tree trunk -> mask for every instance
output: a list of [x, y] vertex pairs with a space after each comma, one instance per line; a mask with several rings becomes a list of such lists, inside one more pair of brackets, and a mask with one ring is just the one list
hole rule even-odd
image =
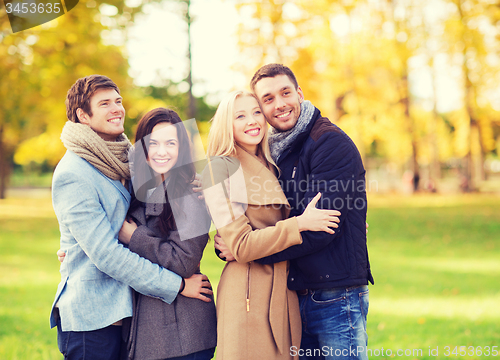
[[[400, 98], [399, 102], [404, 105], [404, 114], [411, 140], [411, 147], [412, 151], [411, 156], [411, 169], [413, 173], [413, 191], [415, 192], [419, 190], [420, 182], [420, 170], [418, 160], [418, 141], [415, 131], [414, 121], [413, 120], [410, 113], [410, 92], [408, 82], [408, 61], [411, 56], [405, 43], [399, 42], [395, 39], [399, 54], [402, 68], [401, 80], [397, 85], [400, 89]], [[395, 8], [397, 1], [391, 0], [390, 3], [392, 7], [392, 19], [396, 25], [396, 32], [405, 31], [408, 35], [409, 31], [407, 25], [409, 20], [407, 17], [403, 20], [396, 20], [394, 15], [395, 13]]]
[[402, 88], [403, 93], [401, 101], [404, 106], [404, 112], [407, 123], [407, 127], [411, 137], [411, 147], [412, 151], [411, 156], [411, 169], [413, 173], [413, 191], [416, 192], [420, 189], [420, 170], [418, 160], [418, 143], [415, 131], [413, 119], [411, 118], [410, 111], [410, 94], [408, 84], [408, 76], [407, 69], [405, 63], [405, 69], [402, 78], [403, 90]]
[[192, 90], [193, 86], [192, 71], [192, 54], [191, 49], [192, 45], [191, 30], [192, 20], [190, 12], [191, 0], [186, 0], [187, 9], [185, 17], [186, 17], [187, 28], [188, 42], [188, 63], [189, 69], [187, 80], [189, 86], [188, 95], [188, 106], [187, 113], [188, 119], [196, 118], [197, 113], [196, 100], [193, 95]]
[[466, 34], [466, 21], [462, 6], [463, 2], [459, 0], [456, 3], [463, 26], [462, 35], [462, 40], [465, 45], [462, 52], [463, 61], [462, 66], [465, 90], [465, 106], [469, 119], [469, 136], [468, 141], [469, 149], [467, 154], [464, 159], [464, 165], [463, 178], [461, 182], [461, 187], [464, 192], [474, 191], [477, 190], [477, 185], [475, 173], [477, 172], [477, 165], [475, 164], [476, 160], [473, 151], [475, 135], [478, 125], [477, 121], [474, 116], [473, 103], [475, 99], [474, 94], [474, 87], [469, 76], [469, 70], [467, 66], [467, 53], [469, 49]]
[[437, 134], [437, 128], [440, 117], [437, 107], [437, 87], [436, 83], [437, 79], [437, 75], [434, 62], [434, 58], [432, 56], [431, 60], [431, 64], [433, 83], [433, 112], [431, 120], [431, 124], [429, 133], [430, 137], [431, 159], [430, 175], [428, 191], [437, 192], [439, 188], [439, 184], [441, 177], [441, 166], [439, 158], [439, 150]]

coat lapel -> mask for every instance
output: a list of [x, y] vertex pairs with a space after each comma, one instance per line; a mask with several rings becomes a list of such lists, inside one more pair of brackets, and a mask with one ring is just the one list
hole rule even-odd
[[148, 199], [146, 203], [145, 216], [158, 216], [162, 213], [163, 209], [163, 205], [166, 201], [164, 189], [163, 184], [156, 188]]
[[[274, 173], [265, 166], [256, 156], [252, 155], [241, 148], [237, 146], [237, 156], [240, 161], [243, 172], [244, 181], [246, 188], [247, 203], [253, 205], [263, 205], [280, 204], [290, 206], [283, 192], [280, 184]], [[233, 182], [230, 182], [230, 195], [231, 201], [236, 201], [241, 193], [237, 186], [233, 186]]]
[[[131, 197], [129, 192], [123, 185], [119, 180], [114, 180], [108, 177], [101, 173], [104, 178], [108, 180], [111, 184], [116, 187], [125, 198], [130, 205], [130, 203]], [[98, 171], [97, 168], [96, 171]]]

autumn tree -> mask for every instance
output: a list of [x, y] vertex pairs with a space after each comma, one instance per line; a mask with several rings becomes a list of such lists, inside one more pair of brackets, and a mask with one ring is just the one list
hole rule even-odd
[[[162, 78], [164, 86], [138, 88], [128, 74], [129, 66], [125, 49], [128, 28], [133, 24], [133, 19], [149, 1], [138, 2], [115, 0], [108, 0], [104, 3], [97, 3], [93, 0], [80, 0], [79, 4], [65, 15], [40, 26], [14, 34], [9, 31], [8, 22], [2, 22], [0, 53], [7, 55], [0, 57], [0, 95], [5, 100], [0, 110], [0, 166], [1, 170], [0, 197], [4, 197], [8, 176], [14, 161], [22, 166], [32, 163], [55, 165], [65, 151], [59, 137], [66, 118], [64, 103], [67, 91], [77, 78], [96, 73], [106, 75], [115, 81], [121, 90], [127, 112], [125, 127], [126, 133], [131, 136], [138, 118], [153, 107], [174, 105], [184, 118], [192, 118], [198, 108], [210, 119], [213, 109], [206, 105], [203, 98], [194, 98], [191, 90], [193, 81], [191, 75], [186, 79], [190, 84], [188, 93], [180, 93], [177, 89], [178, 84]], [[181, 0], [179, 4], [190, 28], [191, 19], [189, 12], [190, 0]], [[191, 72], [191, 64], [189, 59], [189, 75]], [[6, 20], [4, 12], [1, 17]]]
[[458, 55], [459, 63], [462, 73], [463, 105], [456, 117], [461, 120], [457, 125], [461, 131], [460, 135], [457, 139], [459, 150], [463, 158], [463, 189], [467, 191], [476, 190], [480, 181], [485, 178], [484, 169], [484, 155], [494, 149], [495, 143], [493, 138], [491, 114], [488, 110], [488, 93], [494, 86], [491, 80], [498, 79], [498, 69], [489, 60], [498, 48], [498, 29], [491, 22], [492, 18], [487, 16], [493, 8], [491, 2], [479, 0], [454, 0], [450, 3], [456, 8], [447, 22], [447, 32], [450, 39], [448, 46], [448, 51], [453, 54]]
[[122, 52], [121, 45], [110, 45], [114, 35], [119, 37], [120, 29], [126, 26], [138, 9], [127, 7], [122, 1], [112, 0], [98, 5], [94, 0], [84, 0], [64, 16], [40, 26], [14, 34], [2, 23], [0, 51], [3, 55], [0, 59], [0, 95], [4, 100], [0, 112], [0, 161], [2, 172], [0, 187], [0, 197], [4, 197], [9, 173], [12, 169], [13, 157], [20, 144], [25, 149], [16, 155], [20, 163], [47, 160], [52, 166], [57, 162], [64, 150], [59, 139], [61, 129], [66, 120], [65, 107], [64, 103], [67, 91], [77, 78], [97, 73], [106, 75], [113, 79], [125, 93], [133, 85], [127, 73], [128, 63]]
[[[370, 159], [379, 158], [413, 170], [415, 184], [424, 173], [431, 189], [435, 189], [441, 175], [441, 162], [460, 156], [462, 147], [457, 144], [465, 143], [467, 150], [476, 148], [483, 156], [495, 147], [493, 127], [498, 116], [491, 106], [492, 93], [498, 78], [498, 73], [491, 64], [498, 64], [497, 44], [498, 30], [491, 26], [495, 16], [500, 17], [500, 7], [490, 1], [482, 0], [452, 0], [427, 1], [405, 0], [375, 1], [317, 0], [313, 1], [295, 0], [294, 1], [254, 2], [246, 1], [239, 6], [244, 23], [241, 27], [240, 45], [252, 65], [244, 70], [249, 77], [256, 67], [271, 61], [284, 62], [294, 70], [305, 94], [325, 115], [338, 124], [353, 138], [361, 153]], [[469, 146], [469, 141], [458, 141], [470, 133], [463, 124], [468, 113], [458, 100], [442, 113], [438, 106], [447, 96], [437, 85], [445, 75], [438, 72], [435, 62], [444, 58], [451, 73], [462, 72], [469, 83], [469, 107], [479, 119], [476, 134], [477, 146]], [[461, 60], [459, 68], [455, 64], [458, 55]], [[463, 12], [458, 12], [457, 4], [461, 4]], [[464, 79], [464, 94], [468, 86]], [[480, 158], [477, 167], [484, 162]]]
[[22, 139], [22, 133], [31, 134], [36, 133], [38, 126], [27, 126], [30, 122], [29, 114], [36, 108], [37, 98], [36, 94], [41, 89], [30, 74], [33, 60], [31, 47], [36, 39], [24, 32], [17, 35], [10, 35], [9, 23], [6, 12], [2, 11], [0, 15], [0, 85], [0, 96], [2, 100], [2, 106], [0, 106], [0, 198], [4, 198], [9, 175], [11, 171], [12, 160], [16, 146]]

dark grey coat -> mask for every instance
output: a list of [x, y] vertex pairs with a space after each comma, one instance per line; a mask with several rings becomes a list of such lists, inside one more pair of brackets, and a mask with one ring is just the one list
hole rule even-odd
[[[127, 346], [129, 359], [163, 359], [182, 356], [199, 351], [216, 347], [216, 316], [214, 300], [209, 303], [178, 295], [172, 304], [168, 304], [158, 299], [135, 293], [134, 313], [131, 323]], [[159, 227], [159, 216], [163, 210], [164, 193], [162, 187], [158, 187], [153, 193], [144, 207], [137, 208], [130, 214], [138, 226], [131, 239], [129, 246], [130, 250], [174, 272], [182, 277], [187, 278], [199, 271], [199, 264], [208, 239], [208, 232], [210, 221], [203, 202], [197, 199], [197, 194], [191, 193], [181, 199], [182, 214], [175, 214], [177, 230], [170, 232], [168, 237], [162, 236]]]

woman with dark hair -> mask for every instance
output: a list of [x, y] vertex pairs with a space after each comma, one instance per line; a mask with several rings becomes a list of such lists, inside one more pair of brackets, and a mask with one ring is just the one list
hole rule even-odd
[[[195, 169], [193, 164], [189, 137], [181, 120], [174, 110], [158, 108], [146, 113], [139, 122], [136, 133], [135, 144], [131, 158], [133, 163], [132, 200], [128, 219], [124, 223], [119, 235], [120, 241], [128, 245], [130, 250], [176, 273], [186, 279], [199, 272], [199, 264], [208, 239], [208, 232], [210, 221], [204, 204], [192, 190], [191, 183], [195, 177]], [[201, 300], [178, 296], [172, 304], [168, 304], [158, 299], [136, 293], [134, 299], [134, 312], [127, 335], [127, 359], [193, 359], [207, 360], [212, 358], [216, 344], [216, 321], [215, 308], [207, 280], [207, 297]], [[186, 286], [190, 286], [190, 282], [185, 282]]]

